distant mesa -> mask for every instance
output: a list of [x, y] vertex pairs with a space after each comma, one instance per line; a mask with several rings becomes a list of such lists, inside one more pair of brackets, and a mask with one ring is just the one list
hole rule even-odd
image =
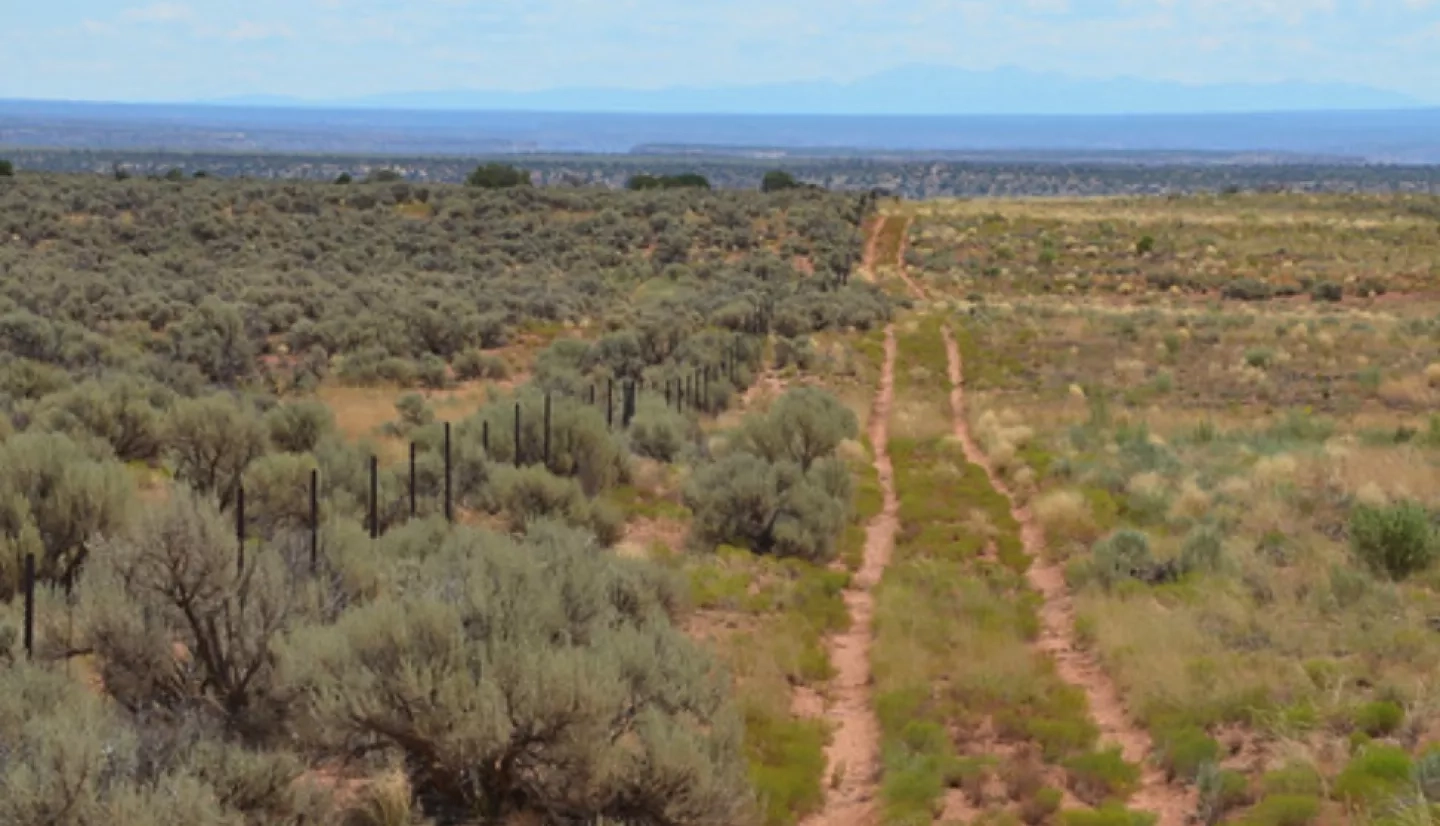
[[1218, 113], [1398, 109], [1423, 107], [1427, 104], [1404, 94], [1357, 84], [1294, 81], [1273, 83], [1193, 84], [1122, 77], [1095, 79], [1009, 68], [979, 71], [936, 65], [908, 65], [851, 81], [803, 81], [740, 86], [639, 89], [596, 87], [561, 88], [527, 92], [484, 90], [435, 90], [316, 100], [268, 96], [229, 98], [212, 103], [252, 106], [327, 106], [368, 109], [473, 110], [608, 113], [854, 115], [1002, 115]]

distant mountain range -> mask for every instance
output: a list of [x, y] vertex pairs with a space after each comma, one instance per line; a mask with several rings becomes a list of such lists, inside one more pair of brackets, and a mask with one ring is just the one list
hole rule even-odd
[[1406, 109], [1434, 105], [1402, 94], [1361, 85], [1301, 82], [1241, 84], [1188, 84], [1130, 78], [1090, 79], [1013, 68], [979, 71], [932, 65], [914, 65], [887, 71], [850, 82], [819, 81], [704, 88], [678, 87], [648, 90], [576, 87], [527, 92], [475, 90], [424, 91], [321, 100], [276, 96], [254, 96], [205, 101], [213, 104], [276, 107], [332, 107], [378, 109], [684, 114], [893, 115], [1070, 115], [1269, 112]]

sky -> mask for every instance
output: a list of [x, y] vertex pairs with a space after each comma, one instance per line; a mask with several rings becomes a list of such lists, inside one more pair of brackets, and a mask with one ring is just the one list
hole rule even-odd
[[6, 11], [6, 36], [0, 52], [0, 98], [136, 101], [191, 101], [263, 94], [332, 100], [391, 92], [469, 89], [520, 91], [579, 86], [623, 87], [719, 86], [820, 79], [845, 81], [903, 65], [923, 62], [979, 70], [1010, 66], [1087, 78], [1134, 77], [1202, 84], [1298, 80], [1363, 84], [1440, 105], [1440, 0], [727, 0], [199, 0], [15, 0]]

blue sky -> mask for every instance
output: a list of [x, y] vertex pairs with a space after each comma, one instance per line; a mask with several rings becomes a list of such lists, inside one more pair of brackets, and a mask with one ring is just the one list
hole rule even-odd
[[1400, 92], [1440, 105], [1440, 0], [729, 0], [227, 0], [34, 0], [15, 0], [6, 11], [7, 36], [0, 52], [0, 97], [174, 101], [261, 94], [335, 98], [387, 92], [463, 88], [525, 90], [581, 85], [650, 88], [677, 85], [726, 85], [823, 78], [845, 80], [916, 61], [984, 70], [1008, 65], [1085, 77], [1130, 76], [1197, 83], [1295, 80], [1352, 82]]

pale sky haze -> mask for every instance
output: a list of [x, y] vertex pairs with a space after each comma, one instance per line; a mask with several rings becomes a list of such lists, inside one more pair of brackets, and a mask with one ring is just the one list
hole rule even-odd
[[1302, 81], [1354, 83], [1405, 95], [1440, 106], [1440, 0], [728, 0], [251, 0], [243, 3], [218, 0], [15, 0], [6, 11], [6, 38], [0, 52], [0, 97], [133, 101], [190, 101], [262, 94], [334, 99], [392, 92], [468, 89], [525, 90], [580, 86], [626, 87], [725, 86], [813, 79], [848, 80], [906, 64], [929, 63], [979, 70], [1010, 66], [1087, 78], [1124, 76], [1195, 83]]

